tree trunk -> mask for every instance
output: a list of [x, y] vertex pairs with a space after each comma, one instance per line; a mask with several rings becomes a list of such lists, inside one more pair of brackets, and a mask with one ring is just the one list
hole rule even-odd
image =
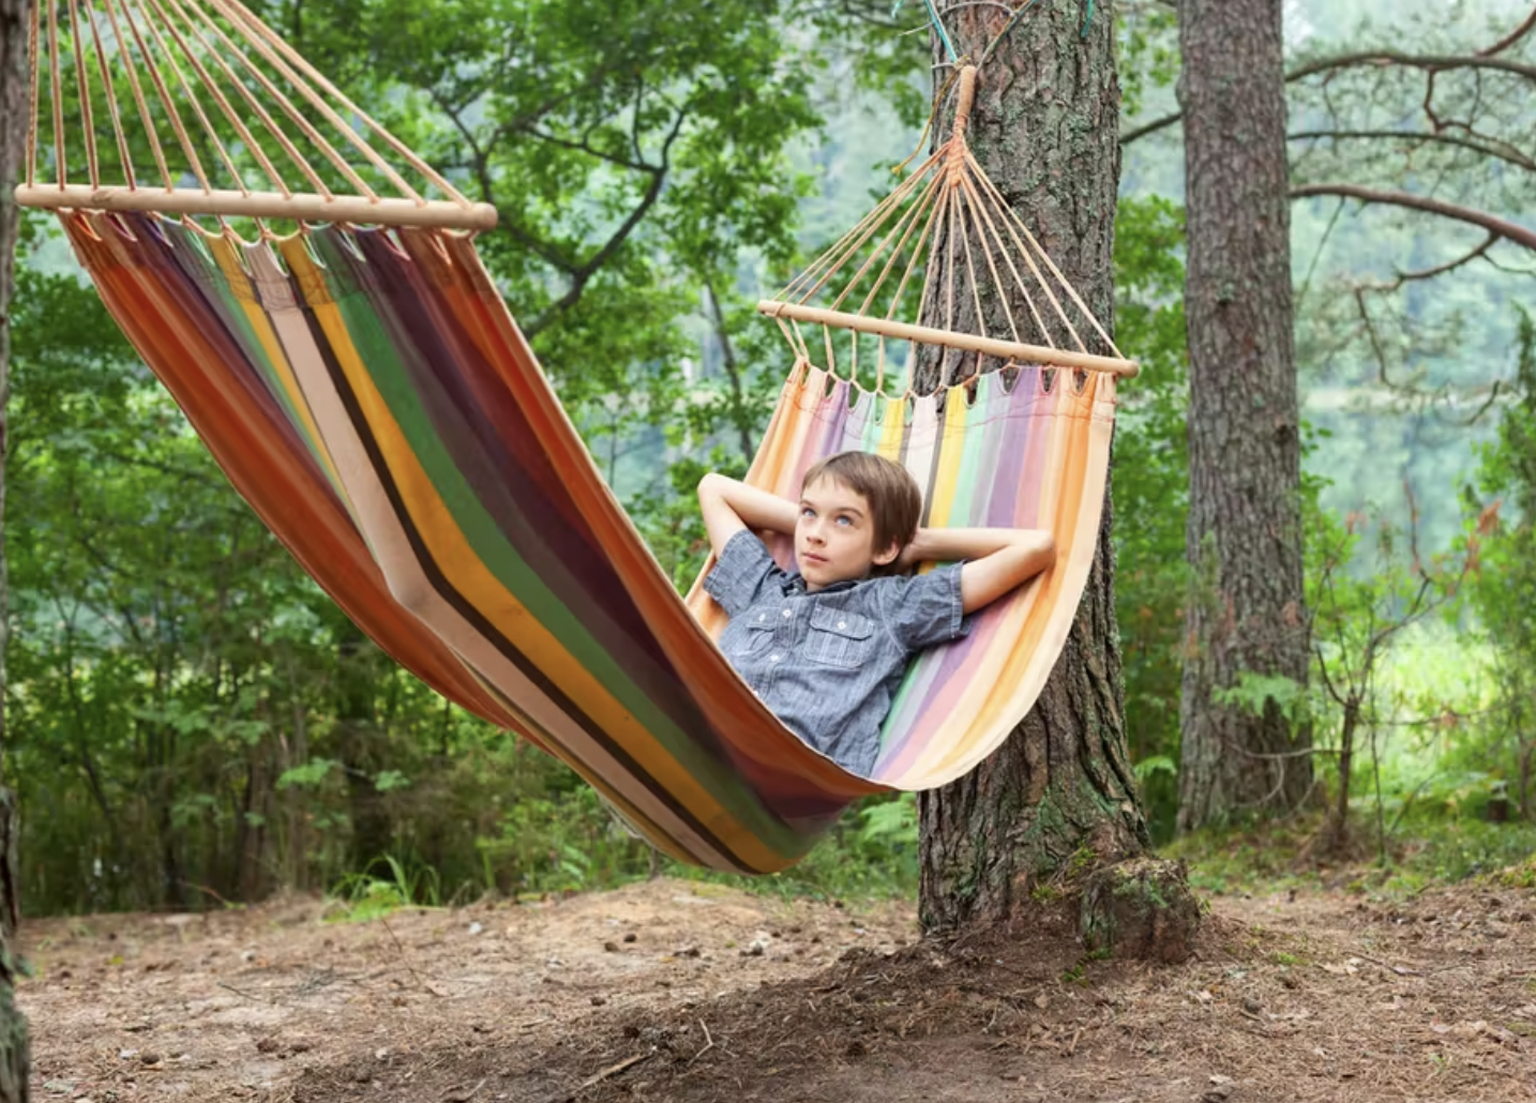
[[[4, 657], [8, 634], [8, 593], [3, 535], [10, 340], [9, 318], [14, 284], [14, 266], [18, 232], [18, 212], [11, 197], [25, 157], [28, 113], [27, 0], [0, 0], [0, 756], [3, 752], [5, 733], [3, 703], [6, 683]], [[14, 940], [20, 909], [16, 893], [16, 825], [13, 795], [0, 787], [0, 1103], [22, 1103], [29, 1098], [30, 1052], [26, 1020], [14, 1003], [14, 982], [17, 969]]]
[[1181, 708], [1182, 758], [1179, 828], [1187, 831], [1259, 807], [1293, 808], [1311, 791], [1312, 771], [1308, 756], [1271, 757], [1306, 747], [1309, 734], [1294, 734], [1273, 699], [1259, 709], [1215, 701], [1217, 691], [1236, 685], [1243, 672], [1307, 682], [1308, 635], [1303, 586], [1298, 409], [1294, 356], [1281, 0], [1186, 0], [1178, 7], [1183, 69], [1177, 93], [1184, 113], [1188, 237], [1186, 312], [1191, 363], [1188, 432], [1191, 477], [1186, 551], [1192, 570]]
[[1341, 728], [1338, 764], [1338, 791], [1336, 795], [1328, 847], [1332, 853], [1341, 854], [1347, 852], [1349, 840], [1349, 805], [1352, 785], [1353, 759], [1361, 705], [1352, 692], [1350, 698], [1345, 702]]
[[[1068, 642], [1036, 706], [1004, 745], [971, 774], [940, 789], [918, 795], [922, 835], [920, 913], [926, 931], [976, 929], [1002, 923], [1026, 906], [1081, 891], [1082, 876], [1100, 865], [1143, 856], [1150, 844], [1126, 750], [1121, 665], [1112, 597], [1111, 510], [1106, 502], [1095, 563]], [[1020, 22], [980, 69], [969, 127], [972, 152], [1107, 330], [1113, 319], [1112, 250], [1119, 162], [1117, 128], [1119, 93], [1113, 59], [1113, 17], [1109, 5], [1100, 5], [1082, 36], [1082, 10], [1074, 5], [1041, 5]], [[987, 6], [950, 8], [948, 28], [958, 54], [979, 59], [1008, 18]], [[948, 70], [941, 68], [936, 84], [941, 90]], [[952, 120], [939, 113], [945, 134]]]

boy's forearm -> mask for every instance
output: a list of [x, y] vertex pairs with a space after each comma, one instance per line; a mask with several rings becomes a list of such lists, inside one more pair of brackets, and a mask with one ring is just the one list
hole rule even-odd
[[795, 530], [798, 514], [797, 504], [772, 493], [753, 487], [734, 479], [722, 479], [724, 499], [748, 527], [758, 530], [767, 530], [791, 535]]
[[721, 475], [709, 474], [701, 482], [699, 488], [700, 501], [712, 543], [718, 552], [737, 526], [730, 522], [736, 521], [748, 528], [789, 534], [794, 532], [798, 515], [796, 503]]
[[933, 561], [941, 562], [980, 559], [1038, 535], [1032, 530], [1005, 528], [937, 528], [933, 529], [919, 529], [914, 539], [904, 551], [903, 560], [909, 564]]
[[979, 610], [1051, 566], [1057, 553], [1052, 534], [1045, 530], [976, 528], [921, 530], [907, 550], [906, 566], [929, 560], [947, 561], [966, 560], [960, 574], [961, 604], [966, 615]]

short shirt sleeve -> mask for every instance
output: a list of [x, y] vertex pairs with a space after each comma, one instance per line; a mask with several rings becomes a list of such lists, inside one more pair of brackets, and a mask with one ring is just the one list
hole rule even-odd
[[902, 584], [887, 587], [883, 596], [886, 623], [897, 640], [912, 652], [964, 636], [968, 630], [964, 617], [960, 578], [961, 564], [945, 565], [925, 574], [891, 580]]
[[757, 601], [769, 584], [786, 576], [773, 560], [762, 541], [751, 530], [743, 529], [732, 536], [721, 551], [714, 567], [704, 579], [703, 589], [723, 607], [727, 615], [734, 618]]

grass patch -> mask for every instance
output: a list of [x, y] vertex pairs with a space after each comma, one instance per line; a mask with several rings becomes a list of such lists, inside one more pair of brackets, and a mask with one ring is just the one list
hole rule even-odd
[[1278, 823], [1251, 823], [1194, 833], [1176, 840], [1162, 849], [1162, 857], [1188, 862], [1190, 885], [1205, 893], [1258, 895], [1302, 887], [1319, 887], [1322, 874], [1307, 858], [1321, 821], [1314, 818]]
[[1493, 823], [1469, 817], [1448, 818], [1421, 816], [1403, 824], [1388, 840], [1384, 853], [1376, 843], [1372, 824], [1356, 824], [1352, 851], [1340, 857], [1320, 852], [1326, 824], [1320, 815], [1294, 818], [1282, 824], [1250, 824], [1240, 828], [1196, 833], [1164, 848], [1164, 856], [1189, 862], [1191, 885], [1208, 893], [1261, 895], [1293, 889], [1345, 890], [1394, 900], [1412, 896], [1432, 887], [1487, 877], [1506, 887], [1536, 887], [1536, 822]]

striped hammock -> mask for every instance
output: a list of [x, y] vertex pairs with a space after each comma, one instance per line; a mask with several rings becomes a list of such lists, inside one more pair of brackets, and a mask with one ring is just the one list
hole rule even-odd
[[[881, 790], [931, 788], [963, 775], [1001, 744], [1036, 699], [1067, 637], [1095, 552], [1109, 457], [1116, 375], [1134, 373], [1134, 363], [1088, 352], [1067, 309], [1086, 311], [981, 172], [963, 141], [974, 70], [965, 70], [953, 136], [885, 202], [779, 298], [762, 304], [791, 338], [793, 364], [747, 481], [793, 498], [815, 459], [850, 448], [877, 451], [906, 465], [925, 490], [925, 524], [1049, 528], [1059, 547], [1055, 567], [978, 616], [968, 637], [924, 653], [911, 667], [886, 722], [874, 777], [854, 777], [788, 732], [739, 678], [714, 644], [725, 618], [698, 586], [681, 599], [601, 477], [466, 235], [443, 225], [484, 226], [488, 209], [461, 199], [351, 197], [339, 221], [251, 241], [160, 212], [266, 215], [303, 208], [309, 220], [339, 197], [219, 190], [105, 186], [92, 150], [90, 185], [67, 183], [63, 140], [56, 144], [57, 185], [34, 180], [36, 149], [19, 202], [54, 209], [104, 302], [240, 492], [310, 574], [382, 649], [453, 702], [533, 741], [577, 770], [640, 832], [677, 859], [721, 870], [766, 873], [794, 863], [852, 800]], [[883, 385], [887, 341], [939, 353], [951, 382], [928, 395]], [[1032, 280], [1045, 299], [1024, 298], [1036, 323], [1053, 308], [1076, 351], [1023, 344], [1012, 291], [987, 286], [978, 274]], [[834, 332], [873, 342], [882, 370], [872, 390], [835, 368]], [[936, 328], [893, 321], [898, 304], [917, 292]], [[249, 36], [271, 35], [235, 3], [214, 0]], [[813, 353], [801, 326], [820, 326], [826, 354]], [[1006, 324], [988, 316], [987, 299], [1001, 301]], [[976, 374], [987, 355], [1009, 370]], [[384, 229], [352, 226], [367, 211]], [[932, 260], [948, 249], [948, 280]], [[893, 305], [877, 317], [882, 287]]]

